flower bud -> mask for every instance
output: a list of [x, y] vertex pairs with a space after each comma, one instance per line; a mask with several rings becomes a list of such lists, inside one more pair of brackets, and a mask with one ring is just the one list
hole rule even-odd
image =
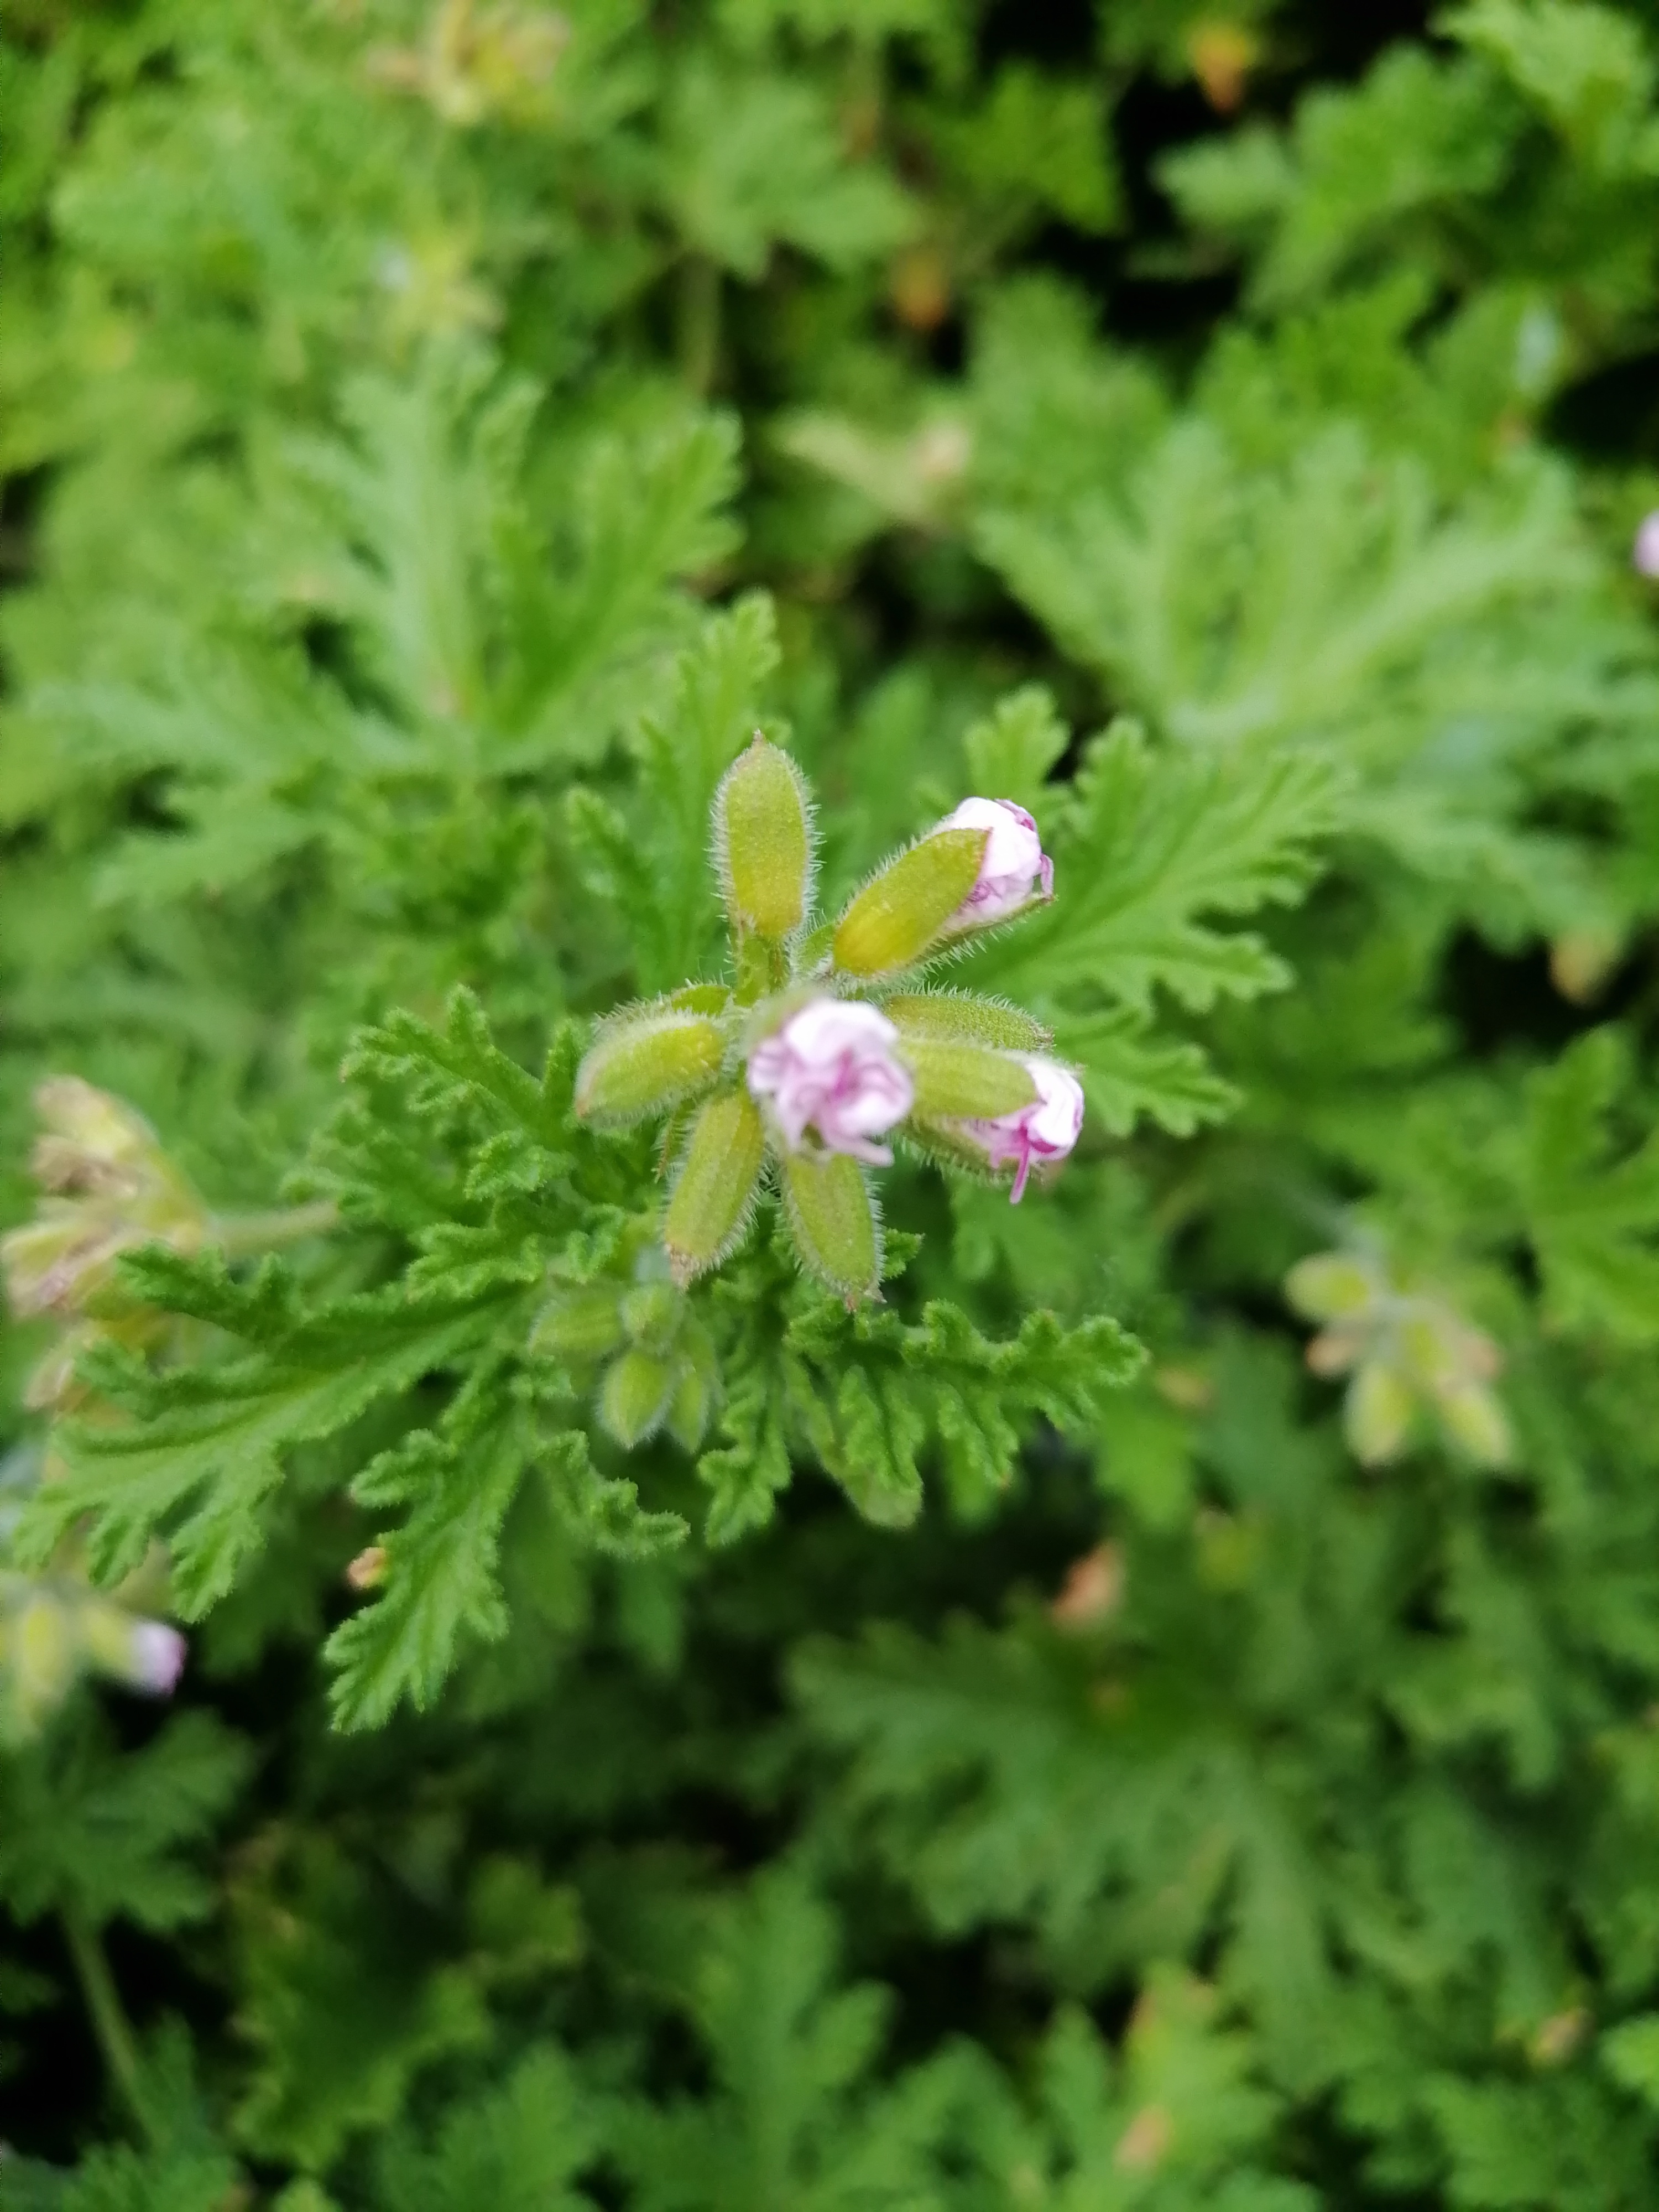
[[26, 1725], [36, 1722], [60, 1703], [76, 1680], [77, 1670], [76, 1639], [69, 1610], [45, 1589], [29, 1593], [4, 1624], [4, 1655], [9, 1663], [13, 1699]]
[[14, 1314], [21, 1319], [48, 1313], [67, 1316], [82, 1309], [88, 1298], [110, 1279], [115, 1259], [143, 1237], [131, 1224], [94, 1212], [79, 1202], [45, 1200], [39, 1218], [7, 1232], [0, 1240], [0, 1266], [3, 1267], [9, 1299]]
[[1052, 1032], [1023, 1010], [996, 1000], [958, 991], [931, 991], [892, 995], [883, 1000], [881, 1011], [892, 1022], [907, 1044], [912, 1040], [980, 1045], [1006, 1052], [1042, 1052], [1053, 1043]]
[[972, 797], [963, 801], [938, 828], [944, 832], [982, 829], [988, 833], [975, 879], [963, 904], [951, 919], [953, 930], [983, 927], [1004, 921], [1030, 905], [1053, 897], [1053, 862], [1043, 851], [1035, 817], [1012, 800]]
[[43, 1129], [32, 1154], [32, 1172], [43, 1188], [58, 1193], [134, 1194], [167, 1171], [164, 1155], [150, 1125], [126, 1103], [73, 1076], [49, 1078], [38, 1087], [33, 1100]]
[[787, 1212], [802, 1265], [852, 1305], [878, 1292], [880, 1279], [881, 1238], [873, 1200], [855, 1159], [842, 1152], [822, 1160], [793, 1152], [782, 1163], [782, 1183]]
[[836, 925], [831, 943], [836, 967], [847, 975], [869, 979], [897, 973], [914, 964], [940, 941], [975, 890], [990, 836], [988, 830], [972, 827], [938, 830], [890, 862], [853, 900]]
[[975, 1044], [943, 1042], [913, 1042], [903, 1046], [903, 1058], [915, 1085], [914, 1111], [920, 1118], [1000, 1121], [1016, 1117], [1040, 1103], [1036, 1085], [1024, 1060]]
[[1012, 1164], [1016, 1171], [1010, 1195], [1012, 1204], [1020, 1203], [1032, 1167], [1062, 1160], [1074, 1147], [1084, 1120], [1085, 1097], [1080, 1084], [1066, 1068], [1037, 1055], [1023, 1055], [1017, 1062], [1028, 1074], [1036, 1093], [1035, 1100], [995, 1115], [962, 1120], [954, 1125], [956, 1133], [982, 1153], [993, 1171]]
[[1376, 1358], [1360, 1367], [1350, 1386], [1344, 1409], [1344, 1426], [1352, 1449], [1363, 1465], [1379, 1466], [1398, 1456], [1406, 1441], [1414, 1407], [1414, 1398], [1407, 1383], [1389, 1363]]
[[757, 1190], [765, 1153], [764, 1129], [757, 1106], [746, 1091], [735, 1089], [715, 1096], [703, 1106], [693, 1127], [667, 1212], [663, 1235], [673, 1279], [682, 1287], [718, 1263], [739, 1239]]
[[736, 931], [753, 931], [769, 939], [783, 939], [799, 927], [805, 915], [811, 872], [811, 845], [807, 802], [798, 769], [787, 754], [757, 732], [751, 744], [726, 772], [714, 801], [714, 838], [728, 911]]
[[384, 1583], [390, 1564], [389, 1552], [383, 1544], [373, 1544], [366, 1547], [355, 1556], [345, 1569], [345, 1579], [350, 1589], [365, 1593], [379, 1587]]
[[705, 1088], [717, 1078], [726, 1052], [726, 1033], [719, 1023], [708, 1016], [671, 1009], [602, 1024], [578, 1072], [574, 1103], [579, 1117], [616, 1127], [663, 1111]]
[[574, 1292], [554, 1300], [538, 1318], [529, 1337], [530, 1351], [575, 1364], [604, 1358], [618, 1348], [623, 1340], [624, 1332], [616, 1291], [597, 1289]]
[[678, 1332], [684, 1310], [684, 1297], [671, 1283], [660, 1282], [641, 1284], [627, 1292], [621, 1302], [620, 1318], [629, 1341], [645, 1349], [665, 1352], [671, 1348]]
[[600, 1390], [599, 1417], [607, 1431], [624, 1449], [630, 1449], [654, 1432], [666, 1418], [678, 1377], [676, 1363], [635, 1347], [624, 1352], [607, 1368]]
[[1466, 1381], [1436, 1393], [1437, 1411], [1448, 1432], [1469, 1456], [1483, 1467], [1501, 1468], [1508, 1464], [1513, 1454], [1513, 1438], [1504, 1407], [1493, 1392], [1479, 1382]]
[[696, 1450], [703, 1437], [713, 1407], [714, 1391], [712, 1376], [689, 1362], [682, 1368], [669, 1407], [665, 1425], [676, 1442], [689, 1452]]
[[1632, 565], [1638, 573], [1647, 578], [1659, 578], [1659, 509], [1644, 516], [1636, 532], [1632, 550]]
[[100, 1672], [132, 1689], [154, 1696], [171, 1695], [182, 1673], [187, 1651], [185, 1637], [164, 1623], [137, 1618], [108, 1600], [90, 1595], [77, 1609], [77, 1626], [85, 1656]]
[[788, 1018], [776, 1032], [752, 1048], [746, 1074], [750, 1091], [766, 1104], [787, 1147], [799, 1152], [810, 1128], [825, 1150], [878, 1164], [890, 1164], [891, 1151], [872, 1141], [905, 1116], [915, 1096], [912, 1078], [895, 1053], [898, 1031], [872, 1006], [827, 998], [813, 1000]]
[[1356, 1257], [1334, 1252], [1311, 1255], [1293, 1267], [1285, 1279], [1285, 1292], [1291, 1305], [1307, 1318], [1321, 1322], [1344, 1320], [1362, 1314], [1378, 1301], [1385, 1290], [1375, 1270]]

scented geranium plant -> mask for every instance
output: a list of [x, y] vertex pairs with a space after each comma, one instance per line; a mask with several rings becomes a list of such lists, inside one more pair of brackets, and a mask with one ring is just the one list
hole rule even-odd
[[666, 1116], [663, 1157], [672, 1167], [663, 1237], [672, 1276], [683, 1286], [716, 1267], [739, 1245], [763, 1190], [776, 1191], [800, 1266], [853, 1305], [878, 1293], [882, 1273], [881, 1212], [868, 1170], [891, 1164], [890, 1138], [960, 1170], [1011, 1180], [1017, 1204], [1033, 1168], [1054, 1167], [1073, 1149], [1082, 1125], [1085, 1096], [1074, 1072], [1048, 1054], [1052, 1035], [1036, 1019], [1005, 1000], [928, 985], [927, 975], [988, 931], [1014, 924], [1054, 896], [1054, 869], [1031, 814], [1012, 801], [973, 798], [877, 870], [832, 922], [812, 918], [816, 861], [812, 799], [790, 755], [758, 734], [719, 785], [711, 836], [730, 939], [730, 981], [700, 983], [621, 1010], [604, 1024], [576, 1078], [576, 1113], [601, 1128]]
[[1659, 42], [1653, 0], [1452, 0], [1431, 11], [1231, 0], [0, 0], [0, 2212], [1656, 2212], [1659, 2127], [1659, 507], [1651, 367], [1659, 270]]

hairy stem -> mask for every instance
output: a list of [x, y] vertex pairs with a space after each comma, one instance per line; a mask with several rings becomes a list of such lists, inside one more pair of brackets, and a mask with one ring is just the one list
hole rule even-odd
[[76, 1976], [107, 2074], [141, 2132], [149, 2138], [153, 2133], [141, 2094], [139, 2062], [132, 2030], [125, 2014], [99, 1933], [80, 1911], [66, 1905], [61, 1912], [62, 1923]]

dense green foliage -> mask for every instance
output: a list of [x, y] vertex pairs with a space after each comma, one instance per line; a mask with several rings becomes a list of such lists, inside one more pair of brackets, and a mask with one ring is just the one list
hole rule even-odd
[[[1659, 19], [1642, 0], [1473, 0], [1432, 15], [1246, 0], [0, 0], [0, 1215], [13, 1310], [0, 1334], [0, 2212], [1218, 2212], [1659, 2206], [1659, 609], [1629, 547], [1659, 491]], [[1087, 1088], [1082, 1142], [1015, 1210], [954, 1140], [908, 1142], [830, 1228], [761, 1153], [691, 1262], [663, 1232], [668, 1171], [763, 987], [856, 963], [829, 927], [874, 869], [977, 792], [1037, 816], [1057, 893], [931, 975], [987, 1052], [1048, 1036]], [[817, 810], [747, 921], [718, 794], [757, 728], [800, 765]]]

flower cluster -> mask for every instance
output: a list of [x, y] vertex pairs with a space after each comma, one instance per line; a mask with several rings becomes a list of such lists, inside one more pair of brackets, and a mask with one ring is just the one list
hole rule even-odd
[[530, 1340], [532, 1351], [554, 1354], [564, 1367], [598, 1377], [597, 1402], [601, 1425], [625, 1450], [663, 1429], [690, 1452], [702, 1438], [720, 1391], [719, 1364], [714, 1344], [682, 1291], [670, 1279], [665, 1254], [653, 1235], [634, 1241], [630, 1274], [560, 1288], [537, 1321]]
[[32, 1158], [33, 1172], [44, 1194], [33, 1218], [0, 1237], [0, 1260], [13, 1312], [20, 1320], [50, 1315], [63, 1324], [63, 1334], [28, 1379], [27, 1402], [38, 1407], [59, 1404], [70, 1395], [76, 1358], [100, 1336], [147, 1349], [165, 1326], [161, 1318], [122, 1295], [114, 1263], [123, 1252], [155, 1241], [183, 1251], [198, 1250], [208, 1232], [208, 1210], [165, 1153], [149, 1125], [128, 1105], [75, 1077], [59, 1075], [40, 1085], [34, 1099], [42, 1126]]
[[1468, 1455], [1483, 1465], [1501, 1466], [1511, 1456], [1511, 1437], [1504, 1407], [1491, 1386], [1501, 1366], [1501, 1355], [1491, 1339], [1463, 1320], [1443, 1298], [1402, 1285], [1371, 1255], [1330, 1253], [1310, 1256], [1291, 1271], [1285, 1293], [1296, 1310], [1324, 1325], [1307, 1346], [1307, 1364], [1315, 1373], [1328, 1376], [1351, 1375], [1345, 1406], [1345, 1428], [1355, 1455], [1365, 1465], [1382, 1465], [1399, 1457], [1420, 1413], [1426, 1413]]
[[853, 1304], [875, 1292], [880, 1279], [880, 1222], [866, 1170], [890, 1164], [894, 1136], [945, 1164], [1006, 1182], [1018, 1203], [1031, 1175], [1063, 1161], [1079, 1136], [1085, 1097], [1074, 1073], [1048, 1054], [1048, 1033], [1017, 1007], [961, 991], [925, 988], [921, 972], [975, 935], [1031, 912], [1052, 897], [1054, 870], [1032, 816], [1010, 800], [972, 798], [877, 872], [834, 921], [814, 925], [810, 908], [815, 860], [810, 800], [793, 761], [759, 734], [724, 778], [714, 803], [714, 842], [732, 945], [733, 982], [691, 985], [658, 1001], [629, 1006], [602, 1024], [578, 1075], [576, 1111], [599, 1127], [668, 1114], [676, 1170], [663, 1233], [672, 1281], [683, 1286], [720, 1263], [739, 1243], [769, 1170], [804, 1265]]
[[191, 1255], [212, 1243], [233, 1257], [275, 1249], [333, 1226], [334, 1208], [326, 1203], [243, 1216], [215, 1215], [163, 1148], [152, 1127], [131, 1105], [75, 1076], [59, 1075], [41, 1083], [34, 1096], [41, 1127], [30, 1163], [41, 1193], [33, 1218], [0, 1236], [0, 1267], [12, 1312], [19, 1320], [52, 1319], [60, 1333], [28, 1377], [25, 1401], [33, 1407], [65, 1409], [76, 1399], [76, 1364], [96, 1342], [111, 1341], [146, 1354], [172, 1347], [184, 1325], [136, 1299], [122, 1283], [118, 1263], [123, 1255], [156, 1243]]

